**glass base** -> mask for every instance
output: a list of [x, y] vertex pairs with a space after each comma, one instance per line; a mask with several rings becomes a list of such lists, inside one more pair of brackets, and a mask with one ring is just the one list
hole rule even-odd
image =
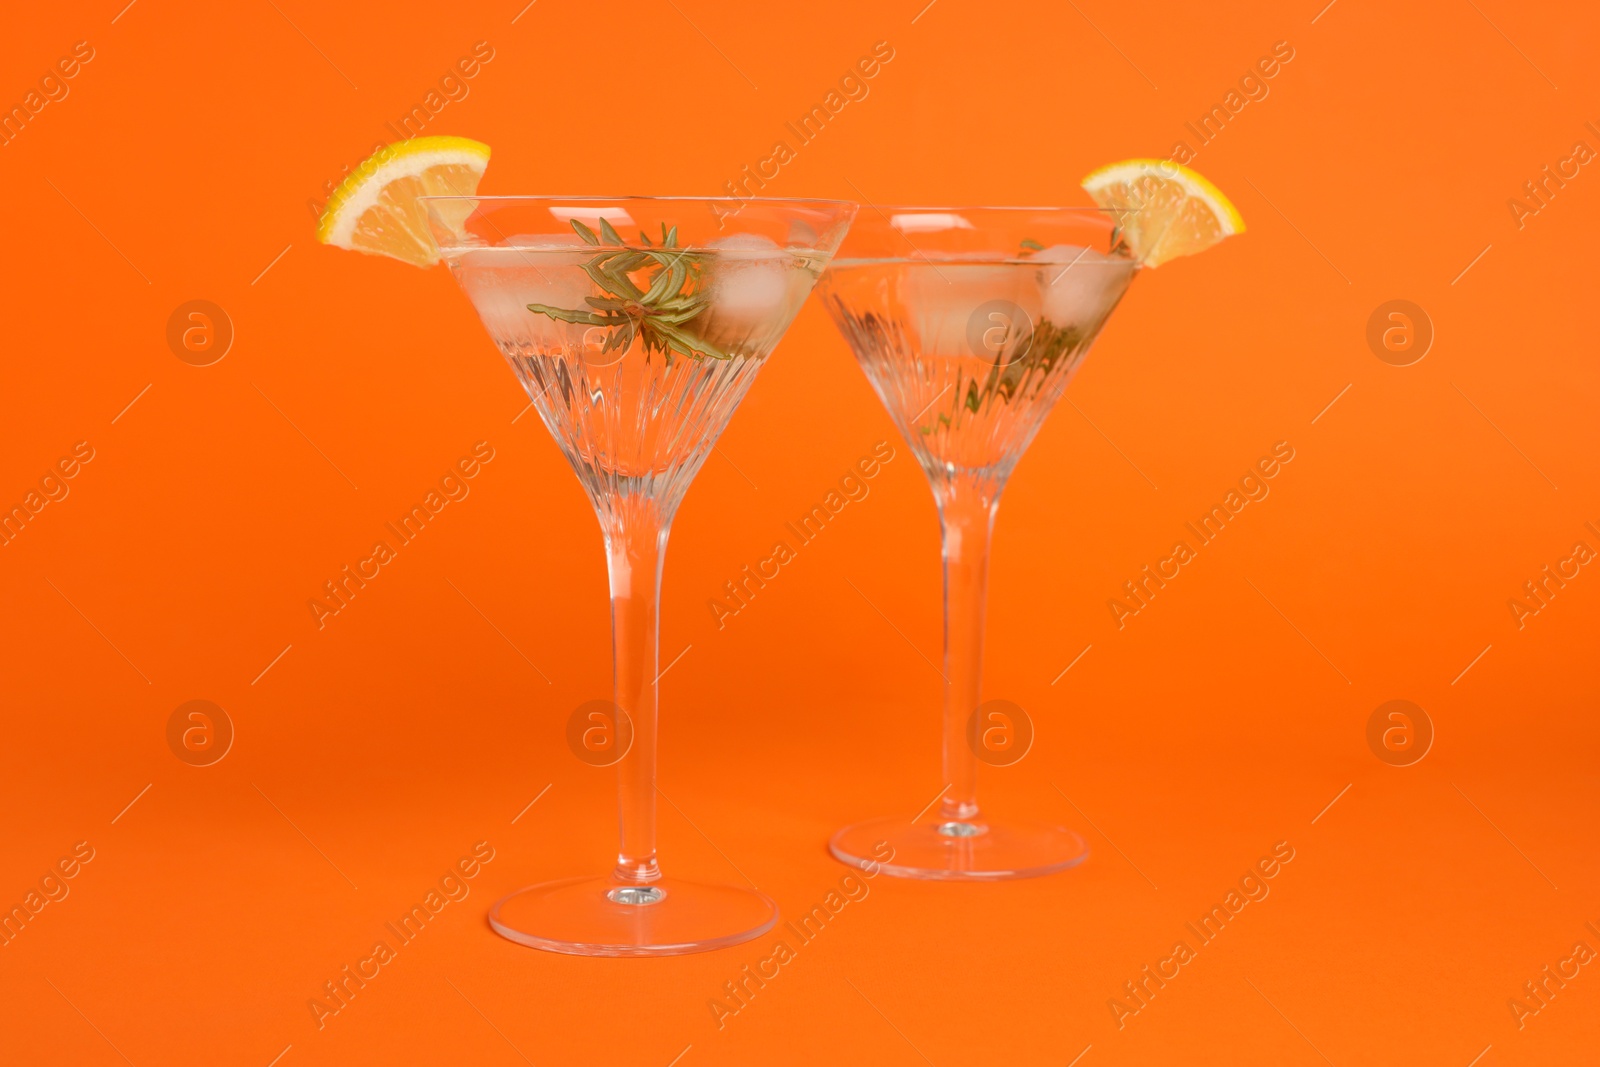
[[509, 940], [542, 950], [585, 956], [664, 956], [706, 951], [738, 944], [763, 934], [775, 925], [779, 913], [776, 904], [763, 893], [735, 886], [710, 885], [665, 877], [647, 886], [628, 884], [606, 876], [573, 878], [526, 887], [495, 903], [488, 916], [492, 929]]
[[[853, 866], [878, 869], [891, 876], [916, 879], [993, 881], [1041, 876], [1075, 867], [1087, 858], [1090, 852], [1081, 835], [1064, 827], [1036, 824], [997, 822], [986, 817], [971, 821], [926, 821], [913, 824], [901, 817], [885, 817], [852, 825], [837, 832], [829, 843], [830, 852], [838, 859]], [[894, 851], [887, 863], [877, 858], [887, 852], [885, 842]]]

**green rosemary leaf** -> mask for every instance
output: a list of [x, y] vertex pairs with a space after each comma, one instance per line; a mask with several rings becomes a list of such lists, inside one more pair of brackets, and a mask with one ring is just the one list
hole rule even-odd
[[636, 328], [632, 319], [625, 319], [620, 328], [612, 331], [602, 349], [602, 355], [615, 350], [624, 350], [631, 344], [636, 331]]
[[642, 295], [640, 291], [624, 273], [606, 265], [607, 261], [616, 259], [615, 255], [603, 255], [583, 265], [583, 269], [601, 290], [619, 295], [625, 298], [636, 299]]
[[[1019, 396], [1035, 395], [1045, 387], [1051, 372], [1081, 349], [1085, 335], [1076, 325], [1058, 326], [1046, 319], [1041, 319], [1024, 346], [1019, 343], [1007, 363], [1005, 352], [998, 353], [981, 381], [960, 376], [954, 384], [955, 398], [950, 411], [938, 416], [938, 425], [950, 426], [961, 418], [963, 409], [976, 414], [995, 397], [1008, 403]], [[924, 433], [933, 432], [938, 426], [931, 424], [918, 430]]]
[[700, 315], [704, 309], [704, 305], [694, 305], [675, 312], [661, 312], [651, 316], [653, 321], [675, 326], [680, 325]]
[[619, 251], [599, 257], [603, 262], [603, 269], [609, 273], [626, 274], [633, 272], [650, 260], [650, 254], [636, 251]]
[[616, 282], [598, 266], [598, 260], [593, 260], [582, 264], [582, 268], [594, 284], [603, 291], [610, 292], [615, 288]]
[[719, 360], [730, 360], [732, 356], [706, 341], [680, 330], [676, 326], [660, 323], [655, 324], [656, 332], [666, 338], [685, 354], [692, 356], [702, 355]]
[[[617, 277], [625, 277], [643, 267], [651, 261], [651, 255], [647, 253], [630, 251], [615, 254], [609, 258], [604, 268], [607, 273]], [[629, 285], [633, 284], [630, 280]]]
[[657, 256], [658, 262], [671, 259], [670, 266], [663, 262], [666, 268], [657, 274], [651, 286], [642, 299], [645, 304], [655, 305], [668, 298], [669, 294], [681, 292], [688, 273], [687, 268], [682, 261], [684, 257], [680, 256], [675, 257]]
[[611, 324], [609, 319], [593, 312], [585, 311], [576, 311], [557, 308], [542, 304], [532, 303], [527, 305], [528, 309], [534, 313], [543, 314], [559, 321], [592, 325], [607, 325]]
[[1038, 242], [1031, 239], [1025, 239], [1020, 242], [1020, 248], [1035, 251], [1042, 251], [1045, 247]]
[[609, 220], [599, 218], [599, 235], [577, 220], [570, 220], [574, 230], [590, 246], [612, 245], [581, 265], [600, 295], [583, 298], [589, 309], [567, 310], [540, 304], [528, 304], [529, 310], [559, 321], [605, 327], [609, 330], [601, 350], [605, 352], [628, 349], [638, 340], [646, 354], [661, 351], [669, 368], [678, 354], [693, 359], [732, 359], [734, 355], [700, 337], [688, 325], [711, 305], [703, 285], [709, 254], [680, 248], [678, 229], [662, 223], [660, 243], [655, 245], [642, 230], [639, 236], [642, 247], [627, 247]]

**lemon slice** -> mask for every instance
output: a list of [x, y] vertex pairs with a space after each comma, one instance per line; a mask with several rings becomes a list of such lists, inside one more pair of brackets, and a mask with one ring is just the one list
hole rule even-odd
[[474, 195], [491, 155], [487, 144], [455, 136], [428, 136], [387, 145], [352, 172], [332, 194], [315, 234], [321, 243], [369, 254], [388, 256], [423, 268], [438, 263], [439, 255], [428, 224], [427, 214], [416, 198], [425, 195]]
[[1226, 196], [1209, 181], [1190, 169], [1167, 160], [1135, 159], [1104, 166], [1084, 178], [1080, 184], [1101, 207], [1128, 210], [1120, 225], [1124, 238], [1143, 265], [1153, 267], [1178, 257], [1198, 253], [1245, 229], [1244, 220]]

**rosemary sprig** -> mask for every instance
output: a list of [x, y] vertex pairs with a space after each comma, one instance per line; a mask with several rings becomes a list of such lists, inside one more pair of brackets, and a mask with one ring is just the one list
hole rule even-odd
[[[1062, 358], [1079, 348], [1083, 340], [1083, 333], [1075, 326], [1059, 326], [1043, 318], [1030, 335], [1014, 345], [1009, 363], [1003, 346], [981, 381], [976, 377], [963, 380], [958, 370], [954, 402], [950, 411], [940, 413], [934, 422], [918, 428], [921, 434], [930, 434], [940, 427], [949, 427], [959, 420], [963, 409], [975, 415], [995, 397], [1008, 402], [1032, 382], [1037, 390]], [[1019, 241], [1018, 257], [1025, 258], [1045, 249], [1041, 243], [1031, 238]]]
[[[588, 309], [564, 309], [537, 303], [527, 304], [529, 310], [558, 321], [604, 327], [609, 331], [601, 354], [626, 349], [639, 337], [646, 352], [663, 351], [669, 366], [675, 353], [693, 358], [729, 359], [733, 356], [684, 327], [710, 305], [705, 276], [708, 256], [679, 248], [677, 228], [663, 225], [659, 247], [641, 232], [642, 249], [617, 248], [601, 253], [581, 266], [604, 296], [585, 298]], [[600, 235], [577, 219], [570, 220], [572, 228], [588, 245], [624, 246], [625, 242], [605, 218], [599, 219]]]
[[931, 434], [940, 426], [948, 427], [960, 419], [963, 408], [975, 415], [996, 396], [1007, 403], [1033, 383], [1036, 392], [1060, 361], [1082, 346], [1083, 334], [1076, 326], [1058, 326], [1044, 318], [1034, 329], [1025, 352], [1005, 363], [1005, 352], [998, 353], [981, 382], [977, 377], [957, 380], [951, 412], [940, 413], [935, 422], [918, 428], [921, 434]]

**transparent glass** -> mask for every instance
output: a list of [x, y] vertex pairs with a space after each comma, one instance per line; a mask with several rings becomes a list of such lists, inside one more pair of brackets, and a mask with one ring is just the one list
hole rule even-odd
[[982, 747], [993, 734], [974, 721], [980, 705], [988, 565], [995, 514], [1005, 484], [1138, 270], [1119, 234], [1117, 212], [1088, 208], [960, 208], [882, 207], [858, 221], [818, 287], [819, 295], [929, 480], [941, 520], [944, 600], [943, 792], [920, 816], [879, 818], [842, 829], [830, 840], [831, 853], [846, 863], [867, 867], [883, 841], [894, 847], [894, 858], [881, 869], [894, 876], [929, 879], [992, 880], [1040, 875], [1077, 865], [1088, 856], [1083, 838], [1064, 826], [997, 819], [978, 805], [978, 764], [1005, 762]]
[[750, 887], [701, 884], [662, 874], [656, 851], [656, 782], [659, 594], [669, 526], [688, 486], [843, 238], [857, 208], [835, 201], [560, 197], [425, 197], [429, 223], [441, 254], [568, 460], [595, 508], [604, 535], [612, 607], [614, 703], [632, 727], [632, 745], [617, 763], [619, 837], [618, 860], [611, 873], [532, 885], [498, 902], [489, 913], [492, 927], [512, 941], [557, 952], [610, 956], [672, 955], [738, 944], [770, 929], [778, 916], [772, 900]]

